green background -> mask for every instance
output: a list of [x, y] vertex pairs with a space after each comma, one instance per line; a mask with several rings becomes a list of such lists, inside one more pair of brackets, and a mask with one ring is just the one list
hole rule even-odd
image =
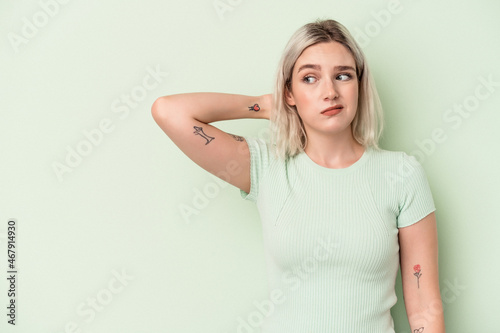
[[[9, 218], [17, 219], [18, 314], [16, 327], [6, 324], [7, 280], [0, 278], [1, 332], [236, 332], [239, 318], [245, 320], [257, 310], [254, 304], [268, 298], [261, 225], [255, 205], [240, 198], [238, 188], [219, 182], [187, 158], [155, 124], [149, 108], [158, 96], [184, 92], [209, 91], [257, 95], [271, 92], [276, 66], [285, 43], [297, 28], [318, 18], [333, 18], [345, 24], [361, 43], [370, 63], [384, 107], [386, 122], [382, 148], [405, 151], [418, 157], [427, 173], [437, 207], [441, 288], [447, 332], [499, 332], [499, 216], [496, 210], [500, 197], [499, 127], [500, 123], [500, 20], [500, 2], [495, 0], [469, 1], [325, 1], [203, 0], [181, 1], [69, 1], [63, 5], [50, 1], [5, 2], [0, 3], [0, 157], [0, 223], [1, 270], [7, 275], [6, 229]], [[239, 135], [266, 136], [267, 120], [238, 120], [214, 123], [221, 129]], [[399, 278], [397, 282], [398, 303], [392, 310], [397, 333], [409, 333]], [[64, 165], [70, 150], [79, 148], [87, 154], [58, 176], [54, 164]], [[211, 193], [202, 206], [186, 220], [180, 208], [194, 205], [198, 191]], [[141, 88], [144, 78], [155, 68], [164, 73], [146, 82], [148, 89]], [[115, 275], [124, 270], [129, 278], [120, 284]], [[133, 93], [138, 101], [127, 104], [123, 98]], [[218, 2], [226, 5], [222, 14], [213, 7]], [[95, 133], [93, 145], [84, 133]], [[109, 133], [95, 134], [100, 125]], [[482, 81], [493, 81], [488, 89]]]

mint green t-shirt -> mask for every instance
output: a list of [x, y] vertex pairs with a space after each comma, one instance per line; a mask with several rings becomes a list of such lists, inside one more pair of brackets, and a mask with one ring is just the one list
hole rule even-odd
[[250, 328], [268, 333], [394, 333], [394, 325], [390, 310], [397, 300], [395, 292], [395, 281], [399, 266], [398, 229], [414, 224], [435, 210], [433, 199], [423, 168], [414, 157], [405, 153], [367, 148], [361, 158], [349, 167], [341, 169], [332, 169], [321, 166], [313, 161], [303, 152], [285, 162], [275, 158], [271, 151], [273, 147], [265, 140], [245, 136], [251, 156], [251, 192], [240, 191], [242, 197], [255, 203], [261, 218], [269, 283], [269, 296], [263, 314], [263, 322], [247, 323], [246, 331]]

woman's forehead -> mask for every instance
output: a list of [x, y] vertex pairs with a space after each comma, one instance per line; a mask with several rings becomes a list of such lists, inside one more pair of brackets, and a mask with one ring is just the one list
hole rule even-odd
[[307, 47], [302, 53], [297, 60], [294, 67], [296, 72], [305, 66], [312, 67], [324, 67], [333, 68], [341, 66], [349, 66], [354, 68], [356, 67], [354, 58], [349, 50], [343, 45], [337, 42], [329, 42], [327, 43], [320, 43]]

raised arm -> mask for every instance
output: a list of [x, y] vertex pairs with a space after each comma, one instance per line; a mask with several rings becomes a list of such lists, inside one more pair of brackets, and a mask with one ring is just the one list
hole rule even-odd
[[271, 95], [252, 96], [218, 93], [189, 93], [159, 97], [152, 106], [152, 116], [161, 128], [180, 149], [192, 160], [204, 169], [248, 193], [250, 189], [250, 157], [247, 144], [243, 137], [225, 132], [209, 124], [217, 121], [247, 118], [269, 119], [269, 115], [272, 103]]
[[401, 262], [401, 270], [404, 300], [407, 314], [412, 333], [445, 333], [443, 310], [439, 286], [438, 269], [438, 241], [435, 215], [434, 211], [418, 222], [406, 227], [399, 229], [400, 256]]

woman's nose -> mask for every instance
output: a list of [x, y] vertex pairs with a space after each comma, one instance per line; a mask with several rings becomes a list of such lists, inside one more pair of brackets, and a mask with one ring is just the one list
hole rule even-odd
[[338, 97], [338, 93], [335, 85], [333, 81], [331, 80], [325, 80], [325, 99], [328, 99], [333, 100]]

